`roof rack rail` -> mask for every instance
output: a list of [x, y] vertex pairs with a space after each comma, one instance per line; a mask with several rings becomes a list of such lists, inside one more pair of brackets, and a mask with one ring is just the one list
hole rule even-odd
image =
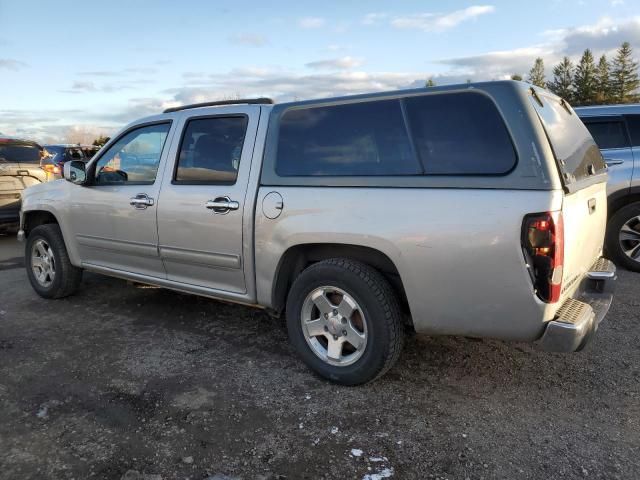
[[198, 103], [192, 104], [169, 108], [165, 109], [162, 113], [169, 113], [189, 109], [202, 107], [219, 106], [227, 105], [246, 104], [274, 104], [274, 101], [270, 98], [262, 97], [260, 98], [243, 99], [231, 100], [227, 100], [208, 102]]

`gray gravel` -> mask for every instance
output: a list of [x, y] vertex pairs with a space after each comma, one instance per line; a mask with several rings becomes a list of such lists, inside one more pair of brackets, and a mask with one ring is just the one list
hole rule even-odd
[[78, 295], [64, 300], [46, 301], [35, 295], [17, 258], [0, 258], [0, 479], [96, 478], [124, 479], [261, 479], [438, 478], [457, 479], [640, 478], [640, 275], [620, 271], [617, 297], [594, 342], [585, 352], [569, 355], [541, 353], [529, 345], [457, 338], [410, 337], [399, 363], [377, 383], [355, 388], [336, 387], [314, 376], [298, 360], [287, 343], [284, 324], [256, 310], [88, 274]]

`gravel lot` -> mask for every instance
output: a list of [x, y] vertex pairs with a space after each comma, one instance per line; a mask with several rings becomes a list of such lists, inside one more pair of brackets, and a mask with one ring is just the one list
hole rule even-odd
[[455, 338], [410, 337], [400, 362], [382, 379], [365, 387], [342, 388], [318, 379], [300, 363], [288, 345], [284, 323], [251, 309], [88, 274], [81, 291], [74, 297], [56, 301], [41, 300], [30, 288], [14, 240], [0, 237], [0, 479], [79, 479], [83, 478], [134, 479], [287, 479], [438, 478], [457, 479], [640, 478], [640, 275], [620, 271], [617, 297], [594, 342], [584, 353], [563, 355], [539, 352], [529, 345]]

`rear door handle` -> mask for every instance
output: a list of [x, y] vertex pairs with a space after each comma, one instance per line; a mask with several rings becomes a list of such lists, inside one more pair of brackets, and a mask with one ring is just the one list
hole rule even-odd
[[588, 200], [588, 204], [589, 214], [593, 214], [596, 210], [596, 199], [594, 198], [592, 198]]
[[145, 209], [150, 206], [154, 206], [154, 200], [144, 193], [140, 193], [134, 197], [130, 198], [130, 205], [137, 209]]
[[605, 162], [608, 167], [610, 166], [619, 165], [624, 163], [624, 160], [615, 158], [605, 158]]
[[239, 202], [231, 200], [228, 196], [221, 196], [223, 197], [218, 197], [213, 200], [210, 200], [205, 203], [206, 208], [214, 211], [214, 213], [221, 214], [225, 214], [232, 210], [239, 210]]

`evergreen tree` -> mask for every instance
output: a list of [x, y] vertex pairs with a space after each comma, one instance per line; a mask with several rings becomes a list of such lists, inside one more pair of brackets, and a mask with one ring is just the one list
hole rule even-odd
[[92, 145], [101, 147], [107, 143], [110, 139], [110, 137], [105, 137], [107, 136], [100, 135], [99, 137], [92, 142]]
[[595, 80], [596, 88], [596, 92], [595, 97], [596, 103], [602, 104], [609, 103], [611, 96], [610, 73], [610, 66], [604, 54], [600, 58], [596, 70]]
[[520, 75], [518, 74], [514, 74], [510, 76], [511, 80], [522, 81], [523, 79], [524, 78]]
[[640, 86], [640, 81], [638, 77], [638, 63], [632, 58], [632, 50], [629, 42], [624, 42], [618, 50], [612, 65], [611, 76], [611, 80], [612, 100], [616, 103], [622, 103], [633, 102], [637, 97], [637, 91]]
[[538, 57], [535, 61], [533, 66], [529, 73], [528, 78], [529, 83], [543, 88], [546, 86], [544, 68], [544, 63], [542, 58]]
[[574, 94], [573, 83], [574, 67], [569, 57], [565, 56], [561, 62], [553, 68], [553, 81], [548, 83], [548, 89], [560, 97], [571, 103], [574, 101]]
[[574, 102], [578, 105], [589, 105], [596, 102], [596, 67], [593, 56], [590, 50], [586, 48], [576, 68], [574, 79], [574, 83], [575, 97]]
[[433, 78], [429, 78], [426, 83], [425, 86], [428, 87], [435, 87], [436, 85], [435, 80], [434, 82]]

